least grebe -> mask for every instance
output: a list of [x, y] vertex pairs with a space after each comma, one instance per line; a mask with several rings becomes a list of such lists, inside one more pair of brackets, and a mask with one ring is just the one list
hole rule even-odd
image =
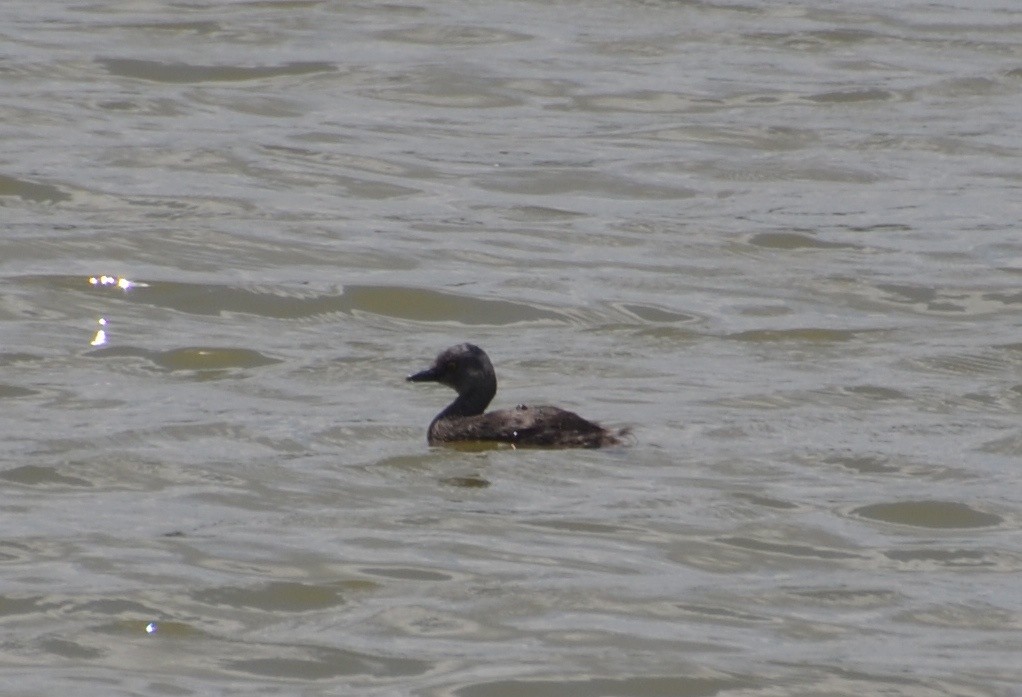
[[432, 420], [428, 430], [428, 443], [433, 444], [468, 441], [497, 441], [526, 446], [569, 447], [600, 447], [619, 444], [626, 431], [612, 432], [569, 411], [551, 406], [532, 406], [520, 405], [514, 408], [483, 413], [495, 394], [497, 387], [494, 369], [486, 353], [474, 344], [464, 343], [446, 349], [439, 354], [431, 367], [407, 377], [408, 382], [437, 382], [455, 390], [459, 396]]

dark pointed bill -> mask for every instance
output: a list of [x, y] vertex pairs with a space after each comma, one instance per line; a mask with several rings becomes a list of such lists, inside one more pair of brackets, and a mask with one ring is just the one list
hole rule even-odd
[[432, 381], [436, 381], [438, 376], [438, 372], [434, 366], [425, 370], [409, 375], [405, 380], [415, 382]]

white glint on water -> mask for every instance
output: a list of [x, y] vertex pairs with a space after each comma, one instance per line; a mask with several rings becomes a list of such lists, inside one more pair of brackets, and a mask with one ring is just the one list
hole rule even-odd
[[[104, 345], [107, 341], [107, 336], [104, 329], [100, 327], [89, 344], [93, 346], [99, 346]], [[100, 318], [97, 322], [103, 327], [107, 326], [107, 320], [104, 318]]]
[[130, 281], [129, 279], [122, 277], [116, 277], [104, 275], [93, 276], [88, 279], [90, 285], [101, 287], [114, 286], [126, 291], [135, 287], [148, 287], [148, 284]]

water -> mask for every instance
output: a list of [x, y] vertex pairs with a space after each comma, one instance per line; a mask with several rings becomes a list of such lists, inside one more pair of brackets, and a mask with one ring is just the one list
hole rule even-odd
[[[4, 3], [2, 19], [0, 384], [4, 534], [0, 538], [0, 671], [8, 694], [391, 694], [489, 697], [521, 695], [1022, 695], [1022, 545], [1019, 533], [1022, 378], [1019, 99], [1022, 88], [1021, 26], [1013, 3], [568, 3]], [[635, 434], [634, 446], [603, 452], [427, 448], [425, 426], [452, 395], [440, 387], [403, 382], [446, 345], [466, 339], [487, 348], [502, 382], [495, 405], [552, 402]]]

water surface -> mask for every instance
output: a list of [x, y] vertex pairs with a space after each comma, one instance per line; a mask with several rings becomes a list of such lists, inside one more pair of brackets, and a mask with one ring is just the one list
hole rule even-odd
[[[12, 694], [144, 694], [615, 695], [1015, 695], [1022, 684], [1022, 545], [1019, 541], [1022, 380], [1019, 101], [1022, 84], [1019, 20], [1013, 3], [559, 2], [343, 3], [338, 2], [6, 3], [0, 11], [5, 50], [1, 61], [0, 426], [4, 532], [0, 539], [0, 675]], [[467, 339], [487, 349], [502, 381], [495, 404], [555, 403], [635, 434], [632, 447], [598, 451], [427, 448], [425, 426], [452, 395], [442, 388], [403, 382], [445, 346]]]

